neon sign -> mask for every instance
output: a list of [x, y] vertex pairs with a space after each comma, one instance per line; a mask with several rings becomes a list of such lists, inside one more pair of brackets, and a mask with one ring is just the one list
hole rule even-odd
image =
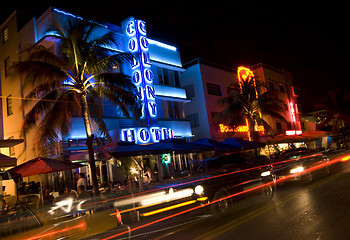
[[242, 66], [239, 66], [237, 70], [238, 81], [241, 87], [241, 82], [252, 78], [255, 89], [256, 97], [258, 97], [258, 94], [256, 89], [256, 85], [255, 81], [254, 74], [250, 69]]
[[169, 139], [174, 137], [174, 135], [173, 130], [169, 128], [153, 127], [148, 128], [144, 127], [140, 127], [138, 128], [127, 128], [121, 129], [120, 136], [121, 141], [134, 142], [137, 144], [143, 144], [147, 143], [158, 142], [161, 140]]
[[163, 164], [167, 164], [171, 162], [171, 158], [170, 154], [162, 154], [161, 156], [162, 162]]
[[151, 63], [149, 57], [149, 42], [147, 36], [146, 25], [144, 21], [140, 20], [136, 20], [132, 17], [131, 17], [122, 23], [123, 32], [125, 33], [124, 43], [126, 50], [134, 54], [134, 56], [129, 66], [131, 74], [132, 80], [137, 89], [135, 93], [138, 99], [142, 101], [143, 105], [142, 110], [142, 115], [141, 119], [145, 119], [147, 123], [147, 126], [151, 126], [151, 122], [156, 120], [157, 114], [157, 105], [155, 99], [156, 95], [155, 88], [153, 85], [153, 79], [154, 75], [151, 69]]
[[296, 122], [296, 118], [294, 105], [291, 101], [289, 104], [291, 118], [292, 122]]
[[[258, 92], [257, 92], [255, 80], [253, 71], [252, 71], [248, 68], [242, 66], [238, 67], [237, 72], [238, 81], [241, 88], [242, 81], [246, 81], [250, 79], [252, 79], [254, 85], [256, 97], [258, 98]], [[247, 132], [249, 135], [249, 139], [250, 137], [248, 120], [246, 118], [245, 123], [246, 121], [246, 125], [239, 126], [234, 129], [234, 130], [231, 128], [222, 124], [219, 124], [220, 131], [221, 133], [226, 132]], [[265, 131], [264, 126], [260, 125], [261, 126], [255, 125], [255, 127], [254, 125], [255, 131], [262, 132], [264, 132]], [[259, 110], [259, 115], [261, 118], [261, 113]]]
[[284, 133], [289, 136], [300, 135], [302, 134], [302, 130], [288, 130]]
[[[236, 127], [237, 128], [233, 129], [230, 127], [223, 124], [219, 124], [219, 131], [220, 133], [231, 132], [241, 132], [241, 133], [245, 132], [249, 132], [249, 128], [248, 125], [244, 125]], [[255, 131], [259, 132], [263, 132], [265, 131], [263, 126], [261, 124], [260, 126], [256, 125], [255, 127]]]

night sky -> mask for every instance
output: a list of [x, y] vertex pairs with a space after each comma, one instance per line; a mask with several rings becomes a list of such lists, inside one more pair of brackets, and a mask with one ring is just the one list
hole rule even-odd
[[146, 21], [148, 34], [150, 38], [174, 45], [180, 50], [183, 64], [198, 57], [236, 69], [239, 65], [250, 66], [261, 62], [277, 68], [282, 68], [292, 73], [295, 85], [300, 89], [300, 99], [304, 112], [312, 110], [312, 104], [326, 95], [329, 89], [342, 90], [347, 90], [350, 86], [348, 71], [350, 49], [348, 32], [350, 28], [347, 7], [328, 2], [315, 5], [300, 3], [293, 1], [280, 1], [280, 5], [272, 4], [261, 1], [257, 3], [245, 3], [241, 1], [141, 1], [107, 1], [103, 0], [95, 1], [64, 1], [29, 1], [23, 5], [20, 1], [7, 1], [6, 7], [2, 6], [0, 12], [0, 22], [2, 23], [14, 10], [25, 11], [31, 16], [38, 16], [50, 6], [54, 6], [90, 19], [110, 22], [119, 25], [125, 19], [130, 16]]

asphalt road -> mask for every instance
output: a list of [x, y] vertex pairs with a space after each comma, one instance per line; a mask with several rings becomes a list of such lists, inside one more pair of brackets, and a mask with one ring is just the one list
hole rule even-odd
[[[165, 240], [179, 239], [183, 240], [226, 239], [247, 239], [252, 240], [257, 239], [261, 240], [268, 239], [335, 239], [339, 240], [350, 239], [350, 220], [350, 161], [346, 162], [337, 162], [331, 166], [331, 174], [327, 176], [315, 177], [311, 183], [288, 182], [278, 186], [273, 199], [269, 201], [262, 201], [261, 196], [242, 201], [234, 205], [231, 213], [224, 217], [218, 218], [213, 217], [207, 212], [202, 210], [191, 211], [184, 214], [177, 214], [171, 211], [149, 217], [138, 223], [116, 227], [116, 220], [113, 208], [90, 215], [86, 215], [56, 224], [48, 224], [44, 227], [13, 235], [4, 239], [106, 239], [137, 239], [146, 240], [150, 239]], [[120, 235], [123, 231], [127, 234]], [[182, 211], [181, 207], [178, 211]]]
[[[318, 177], [309, 183], [290, 182], [278, 187], [273, 200], [268, 202], [261, 202], [260, 199], [252, 199], [236, 204], [232, 213], [224, 217], [218, 219], [204, 213], [193, 213], [181, 215], [179, 217], [171, 218], [131, 232], [130, 239], [162, 239], [167, 240], [172, 239], [192, 239], [196, 240], [213, 239], [247, 239], [251, 240], [276, 239], [350, 239], [350, 162], [340, 162], [331, 166], [331, 175]], [[103, 238], [114, 235], [116, 232], [112, 230], [103, 234]], [[122, 237], [116, 237], [110, 239], [129, 239], [126, 234]], [[126, 230], [128, 226], [124, 226]]]

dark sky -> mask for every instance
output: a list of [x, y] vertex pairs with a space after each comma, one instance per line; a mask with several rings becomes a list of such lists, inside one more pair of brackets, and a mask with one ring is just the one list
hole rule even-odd
[[51, 5], [59, 8], [91, 19], [105, 21], [120, 25], [121, 21], [130, 16], [146, 21], [148, 34], [150, 38], [162, 41], [176, 46], [180, 51], [183, 64], [198, 57], [236, 69], [240, 65], [248, 66], [261, 62], [278, 68], [282, 68], [292, 73], [295, 85], [300, 88], [300, 100], [303, 104], [304, 112], [310, 110], [313, 102], [326, 95], [329, 89], [347, 90], [350, 86], [348, 71], [350, 50], [348, 33], [350, 21], [347, 16], [347, 7], [328, 2], [316, 5], [301, 3], [294, 1], [281, 1], [278, 5], [261, 1], [257, 3], [245, 3], [246, 1], [158, 1], [103, 0], [95, 1], [47, 1], [29, 1], [24, 5], [18, 1], [12, 1], [13, 6], [2, 7], [0, 11], [0, 22], [4, 21], [15, 9], [28, 12], [30, 16], [38, 16]]

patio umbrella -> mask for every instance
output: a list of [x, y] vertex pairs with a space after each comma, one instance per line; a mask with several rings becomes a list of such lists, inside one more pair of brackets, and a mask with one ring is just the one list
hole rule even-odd
[[216, 140], [208, 138], [203, 138], [192, 142], [194, 143], [201, 144], [214, 147], [215, 153], [217, 154], [221, 154], [226, 153], [233, 152], [241, 150], [241, 147], [236, 147], [238, 146], [231, 145], [216, 141]]
[[57, 172], [65, 170], [77, 168], [82, 167], [82, 165], [77, 163], [72, 163], [69, 161], [64, 161], [52, 159], [47, 158], [37, 157], [9, 170], [10, 173], [14, 173], [21, 174], [22, 177], [25, 177], [35, 175], [48, 173], [53, 172]]
[[263, 147], [266, 145], [263, 143], [257, 142], [244, 140], [241, 138], [229, 138], [219, 142], [222, 143], [234, 146], [241, 149], [242, 150], [256, 149], [257, 148]]
[[25, 177], [35, 175], [39, 175], [41, 190], [41, 195], [42, 203], [44, 203], [43, 194], [42, 183], [41, 174], [55, 172], [82, 167], [82, 164], [72, 163], [69, 161], [64, 161], [47, 158], [37, 157], [9, 170], [10, 173], [15, 174], [19, 174], [23, 177]]

